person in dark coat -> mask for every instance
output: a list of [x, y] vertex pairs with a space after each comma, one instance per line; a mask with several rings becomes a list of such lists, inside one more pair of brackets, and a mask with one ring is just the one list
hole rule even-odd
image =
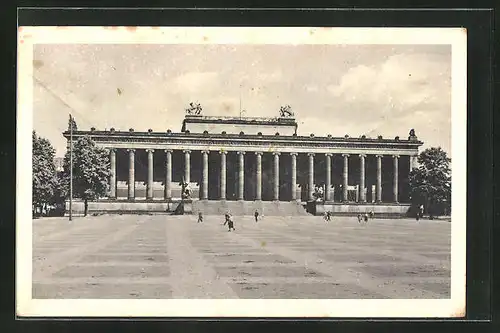
[[259, 213], [256, 209], [254, 213], [255, 221], [256, 222], [258, 222]]
[[228, 230], [230, 233], [231, 229], [234, 230], [235, 230], [234, 226], [234, 222], [233, 222], [229, 213], [226, 213], [225, 216], [225, 220], [224, 225], [228, 224]]
[[203, 216], [202, 212], [199, 212], [198, 217], [198, 222], [197, 220], [198, 223], [203, 222]]

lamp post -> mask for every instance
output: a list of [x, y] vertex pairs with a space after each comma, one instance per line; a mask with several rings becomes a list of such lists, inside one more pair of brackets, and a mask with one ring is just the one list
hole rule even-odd
[[69, 209], [69, 221], [72, 221], [72, 208], [73, 188], [73, 119], [70, 113], [70, 188]]

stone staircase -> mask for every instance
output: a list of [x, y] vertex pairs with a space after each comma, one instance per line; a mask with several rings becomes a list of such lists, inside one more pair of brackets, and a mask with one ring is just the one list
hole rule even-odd
[[195, 200], [192, 205], [194, 215], [201, 212], [205, 215], [222, 215], [229, 211], [232, 215], [237, 216], [249, 215], [253, 216], [256, 209], [260, 215], [269, 216], [310, 216], [300, 202], [274, 201], [211, 201]]

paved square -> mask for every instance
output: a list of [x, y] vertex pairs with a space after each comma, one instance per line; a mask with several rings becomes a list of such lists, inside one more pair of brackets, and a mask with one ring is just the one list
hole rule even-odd
[[250, 217], [234, 217], [236, 231], [230, 232], [222, 225], [223, 217], [206, 215], [203, 223], [196, 223], [197, 216], [141, 215], [106, 215], [94, 217], [78, 218], [71, 222], [64, 218], [41, 219], [33, 221], [33, 298], [101, 299], [164, 298], [323, 298], [450, 298], [450, 223], [441, 221], [389, 220], [373, 220], [365, 225], [358, 224], [356, 218], [335, 217], [328, 224], [320, 217], [265, 217], [257, 223]]

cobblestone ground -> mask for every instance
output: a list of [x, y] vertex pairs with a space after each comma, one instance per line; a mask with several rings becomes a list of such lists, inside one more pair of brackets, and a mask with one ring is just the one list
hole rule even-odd
[[116, 216], [77, 218], [71, 222], [62, 218], [34, 220], [33, 227], [33, 298], [104, 298], [108, 299], [161, 298], [450, 298], [450, 222], [406, 220], [373, 220], [365, 225], [358, 224], [357, 218], [335, 217], [328, 224], [320, 217], [265, 217], [257, 223], [250, 217], [235, 217], [235, 231], [228, 232], [222, 217], [206, 216], [204, 223], [197, 223], [195, 216]]

